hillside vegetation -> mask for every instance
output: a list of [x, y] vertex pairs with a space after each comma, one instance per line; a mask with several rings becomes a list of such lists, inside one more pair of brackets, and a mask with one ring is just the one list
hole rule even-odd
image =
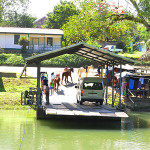
[[[93, 61], [77, 55], [73, 54], [66, 54], [54, 58], [42, 61], [41, 64], [42, 66], [57, 67], [64, 67], [66, 65], [74, 67], [79, 67], [87, 65], [93, 65], [97, 66], [98, 64]], [[24, 66], [25, 62], [25, 58], [28, 58], [29, 56], [30, 55], [14, 54], [8, 54], [2, 53], [4, 54], [0, 54], [0, 65], [17, 66]], [[144, 53], [135, 51], [136, 52], [124, 53], [119, 53], [119, 55], [133, 59], [138, 60], [138, 58]]]

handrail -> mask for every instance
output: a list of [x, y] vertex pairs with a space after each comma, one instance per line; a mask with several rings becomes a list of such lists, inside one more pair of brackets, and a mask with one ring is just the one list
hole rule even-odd
[[129, 100], [133, 103], [136, 103], [130, 98], [129, 96]]
[[131, 92], [128, 88], [128, 93], [129, 91], [131, 95], [134, 96], [136, 96]]

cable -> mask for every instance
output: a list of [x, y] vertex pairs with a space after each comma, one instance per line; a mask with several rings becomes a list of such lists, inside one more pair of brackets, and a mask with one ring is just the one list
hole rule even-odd
[[22, 139], [20, 145], [19, 150], [21, 149], [21, 147], [24, 137], [26, 129], [27, 122], [29, 111], [29, 105], [28, 107], [28, 111], [26, 121], [24, 131]]

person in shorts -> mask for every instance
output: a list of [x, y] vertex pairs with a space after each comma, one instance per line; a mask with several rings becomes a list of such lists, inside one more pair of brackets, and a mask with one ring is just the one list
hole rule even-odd
[[54, 84], [54, 79], [52, 79], [50, 83], [50, 92], [52, 96], [54, 93], [54, 87], [55, 89]]

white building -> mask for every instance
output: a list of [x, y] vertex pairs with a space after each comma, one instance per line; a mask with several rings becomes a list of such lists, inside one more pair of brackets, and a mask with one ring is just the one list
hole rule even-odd
[[27, 47], [27, 51], [32, 53], [35, 52], [40, 52], [40, 53], [57, 49], [62, 47], [62, 43], [63, 31], [59, 29], [47, 29], [31, 28], [27, 28], [9, 27], [0, 27], [0, 48], [4, 49], [4, 51], [7, 50], [15, 51], [16, 50], [21, 50], [21, 46], [18, 43], [19, 38], [25, 36], [30, 39], [29, 46]]

